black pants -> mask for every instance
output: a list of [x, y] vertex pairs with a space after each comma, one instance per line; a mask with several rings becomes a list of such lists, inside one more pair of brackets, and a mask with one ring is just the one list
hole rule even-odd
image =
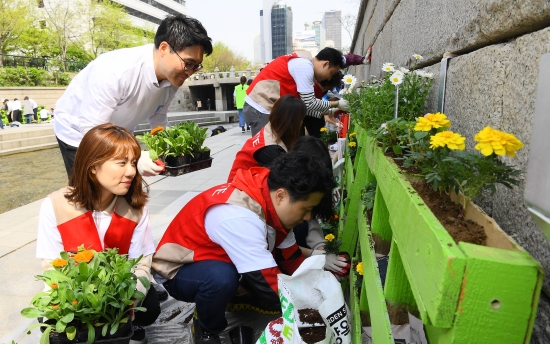
[[21, 123], [22, 123], [22, 114], [21, 110], [13, 110], [12, 114], [13, 118], [13, 120], [18, 122]]
[[34, 114], [33, 116], [35, 121], [39, 120], [38, 119], [37, 115], [38, 111], [38, 108], [33, 108], [33, 112]]
[[142, 302], [140, 306], [148, 309], [144, 312], [138, 311], [135, 312], [135, 317], [132, 323], [137, 326], [147, 326], [153, 324], [161, 313], [160, 302], [159, 302], [157, 293], [152, 284], [145, 298]]
[[75, 158], [77, 150], [77, 147], [72, 146], [67, 144], [56, 137], [56, 138], [58, 142], [60, 151], [65, 165], [68, 177], [70, 178], [71, 173]]
[[10, 113], [7, 113], [8, 122], [11, 123], [13, 122], [12, 116], [12, 112], [8, 112]]

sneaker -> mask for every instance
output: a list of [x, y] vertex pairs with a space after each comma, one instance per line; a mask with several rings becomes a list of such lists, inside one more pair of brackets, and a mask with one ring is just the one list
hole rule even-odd
[[250, 127], [247, 127], [247, 131], [250, 131]]
[[201, 327], [203, 326], [198, 325], [198, 320], [194, 319], [193, 323], [193, 327], [195, 342], [195, 344], [221, 344], [221, 340], [218, 334], [215, 334], [208, 331], [203, 328]]
[[144, 328], [138, 326], [134, 326], [134, 332], [130, 340], [130, 344], [145, 344], [147, 343], [147, 339], [145, 329], [142, 329]]
[[244, 127], [240, 127], [242, 128], [242, 133], [245, 133], [245, 128]]
[[169, 295], [168, 294], [168, 293], [164, 288], [163, 286], [159, 284], [153, 283], [152, 285], [157, 293], [158, 299], [161, 302], [163, 302], [167, 300]]

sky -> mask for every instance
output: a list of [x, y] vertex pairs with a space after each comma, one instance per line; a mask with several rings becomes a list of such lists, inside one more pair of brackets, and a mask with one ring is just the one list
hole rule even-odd
[[[224, 0], [186, 0], [187, 15], [199, 19], [214, 42], [220, 41], [227, 45], [235, 52], [251, 61], [254, 59], [254, 52], [253, 41], [255, 33], [260, 33], [260, 18], [259, 14], [263, 4], [263, 0], [238, 0], [234, 1]], [[293, 16], [293, 32], [304, 30], [304, 23], [322, 19], [323, 13], [329, 10], [342, 10], [342, 16], [350, 14], [356, 17], [361, 0], [286, 0], [287, 5], [292, 8]], [[342, 47], [351, 46], [351, 39], [346, 31], [342, 29]]]

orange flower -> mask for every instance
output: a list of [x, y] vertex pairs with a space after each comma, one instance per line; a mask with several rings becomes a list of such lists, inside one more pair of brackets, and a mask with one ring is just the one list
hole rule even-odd
[[58, 288], [58, 284], [56, 283], [52, 283], [51, 286], [52, 289], [57, 289]]
[[94, 252], [88, 250], [84, 250], [79, 252], [74, 256], [74, 260], [79, 263], [82, 262], [88, 263], [94, 256]]
[[157, 134], [159, 132], [164, 130], [165, 129], [161, 126], [159, 126], [151, 130], [151, 135], [153, 135], [153, 136]]
[[67, 261], [61, 258], [57, 258], [53, 260], [52, 265], [55, 267], [63, 267], [67, 265]]
[[54, 310], [59, 308], [59, 304], [55, 304], [51, 306], [52, 310], [53, 308]]
[[72, 303], [73, 306], [75, 306], [79, 303], [78, 302], [77, 300], [73, 300]]
[[333, 217], [335, 220], [339, 218], [337, 214], [334, 214]]

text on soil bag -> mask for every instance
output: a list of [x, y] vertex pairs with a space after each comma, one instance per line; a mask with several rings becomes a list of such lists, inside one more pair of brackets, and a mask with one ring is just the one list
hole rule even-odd
[[337, 338], [336, 339], [335, 343], [342, 343], [341, 337], [347, 336], [350, 332], [350, 328], [347, 319], [346, 314], [347, 314], [346, 310], [345, 305], [330, 315], [326, 318], [329, 324]]

